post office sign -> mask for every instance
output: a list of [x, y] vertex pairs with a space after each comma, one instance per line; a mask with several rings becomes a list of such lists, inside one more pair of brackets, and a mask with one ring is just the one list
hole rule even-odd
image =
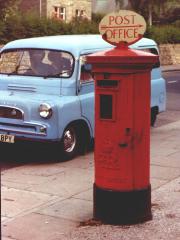
[[137, 41], [142, 38], [144, 33], [146, 29], [146, 23], [143, 17], [135, 12], [127, 10], [119, 10], [121, 11], [111, 13], [106, 15], [101, 21], [99, 25], [99, 31], [103, 38], [103, 39], [112, 44], [117, 46], [122, 43], [127, 43], [125, 44], [129, 45]]

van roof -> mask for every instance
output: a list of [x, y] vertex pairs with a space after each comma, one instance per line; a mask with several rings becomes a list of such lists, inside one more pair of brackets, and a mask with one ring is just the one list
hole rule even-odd
[[[93, 49], [97, 49], [112, 48], [113, 46], [102, 39], [101, 35], [95, 34], [87, 34], [85, 35], [66, 35], [48, 36], [31, 38], [23, 39], [12, 41], [6, 44], [1, 50], [19, 48], [36, 48], [47, 49], [60, 50], [64, 50], [70, 52], [72, 52], [77, 57], [78, 53], [84, 50]], [[156, 44], [153, 40], [146, 38], [142, 38], [142, 39], [135, 43], [136, 44], [131, 45], [131, 47], [136, 48], [140, 48], [156, 46]]]

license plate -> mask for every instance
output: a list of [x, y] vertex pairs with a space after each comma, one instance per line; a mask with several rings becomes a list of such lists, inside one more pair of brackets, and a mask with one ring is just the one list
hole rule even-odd
[[14, 143], [14, 136], [13, 135], [1, 134], [0, 135], [0, 142], [13, 143]]

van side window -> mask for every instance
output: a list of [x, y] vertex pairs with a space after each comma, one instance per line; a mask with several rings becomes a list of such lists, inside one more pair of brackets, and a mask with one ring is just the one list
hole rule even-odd
[[[157, 55], [159, 55], [157, 49], [155, 48], [147, 48], [145, 49], [141, 49], [141, 51], [143, 51], [151, 53]], [[160, 59], [158, 62], [153, 65], [153, 70], [155, 68], [159, 68], [160, 66]]]
[[80, 61], [81, 67], [80, 72], [81, 70], [80, 77], [80, 81], [81, 83], [85, 83], [93, 81], [92, 72], [91, 74], [92, 66], [92, 65], [86, 62], [86, 55], [82, 56], [81, 55]]

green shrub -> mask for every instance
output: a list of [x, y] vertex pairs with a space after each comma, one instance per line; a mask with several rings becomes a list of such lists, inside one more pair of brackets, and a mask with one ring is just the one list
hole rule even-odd
[[[19, 16], [11, 16], [10, 18], [9, 16], [3, 24], [3, 29], [1, 29], [1, 34], [0, 32], [1, 38], [1, 43], [5, 43], [12, 40], [22, 38], [26, 37], [25, 36], [25, 31], [24, 27], [21, 23], [21, 17]], [[2, 25], [2, 22], [1, 23]]]
[[26, 32], [25, 33], [26, 37], [35, 37], [49, 35], [61, 34], [65, 34], [66, 33], [65, 28], [66, 28], [66, 24], [60, 21], [54, 20], [56, 19], [39, 18], [38, 16], [34, 15], [25, 15], [23, 19], [22, 24], [23, 25]]
[[149, 38], [151, 38], [155, 40], [158, 44], [163, 43], [180, 43], [180, 28], [173, 25], [168, 25], [164, 26], [153, 26], [147, 29], [145, 36]]
[[90, 22], [89, 20], [73, 19], [73, 20], [70, 24], [69, 22], [70, 28], [70, 34], [92, 34], [99, 33], [98, 31], [98, 27], [97, 23], [93, 22], [94, 21]]
[[98, 13], [92, 13], [92, 21], [96, 23], [97, 24], [99, 24], [101, 20], [105, 15], [106, 14]]
[[176, 20], [173, 24], [175, 26], [180, 28], [180, 20]]
[[[5, 21], [0, 21], [0, 44], [4, 44], [8, 42], [16, 39], [32, 37], [44, 36], [53, 35], [76, 34], [94, 34], [99, 33], [98, 27], [99, 23], [103, 16], [102, 14], [93, 14], [92, 21], [86, 20], [77, 19], [73, 19], [70, 23], [66, 23], [55, 19], [40, 18], [36, 15], [30, 13], [22, 15], [17, 13], [16, 15], [6, 17]], [[180, 43], [180, 22], [176, 21], [173, 25], [159, 26], [153, 26], [148, 28], [144, 36], [154, 39], [158, 43]]]

